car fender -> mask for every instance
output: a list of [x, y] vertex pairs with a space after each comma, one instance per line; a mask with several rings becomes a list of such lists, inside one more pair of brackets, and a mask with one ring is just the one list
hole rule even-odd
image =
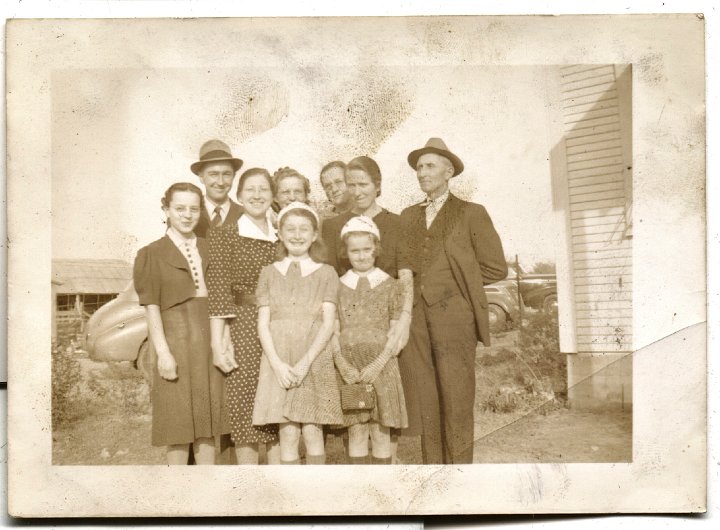
[[89, 352], [92, 359], [98, 361], [134, 361], [137, 357], [141, 345], [148, 337], [146, 318], [142, 315], [122, 322], [106, 330], [96, 337], [94, 343], [94, 348]]

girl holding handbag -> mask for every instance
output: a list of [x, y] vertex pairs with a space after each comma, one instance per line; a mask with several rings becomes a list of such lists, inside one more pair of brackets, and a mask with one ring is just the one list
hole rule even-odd
[[380, 231], [372, 219], [363, 215], [350, 218], [341, 230], [342, 252], [352, 266], [340, 279], [338, 312], [340, 324], [340, 350], [335, 353], [335, 364], [345, 384], [341, 386], [341, 398], [344, 415], [344, 424], [348, 426], [349, 438], [348, 454], [351, 464], [369, 464], [368, 440], [372, 439], [372, 464], [391, 464], [393, 449], [391, 429], [406, 428], [408, 423], [405, 401], [398, 364], [388, 340], [388, 332], [396, 325], [402, 311], [402, 286], [380, 268], [375, 267], [375, 261], [380, 253]]

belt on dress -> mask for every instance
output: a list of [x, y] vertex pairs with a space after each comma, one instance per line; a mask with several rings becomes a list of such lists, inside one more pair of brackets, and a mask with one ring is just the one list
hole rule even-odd
[[257, 305], [257, 297], [253, 294], [238, 293], [234, 293], [235, 304], [238, 305], [253, 306]]

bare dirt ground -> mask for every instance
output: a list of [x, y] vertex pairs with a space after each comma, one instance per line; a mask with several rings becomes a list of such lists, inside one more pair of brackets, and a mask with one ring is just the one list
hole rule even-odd
[[[632, 459], [632, 416], [630, 412], [583, 412], [570, 409], [564, 401], [560, 369], [543, 379], [537, 366], [518, 354], [514, 346], [518, 341], [517, 332], [500, 335], [492, 348], [479, 350], [476, 365], [477, 385], [475, 423], [475, 463], [626, 462]], [[62, 421], [57, 423], [53, 431], [53, 463], [62, 465], [165, 464], [164, 449], [150, 446], [151, 410], [147, 385], [131, 363], [97, 363], [81, 357], [77, 393]], [[422, 464], [419, 438], [401, 437], [398, 452], [399, 462], [405, 464]], [[330, 436], [326, 447], [328, 464], [344, 463], [342, 439], [337, 436]]]

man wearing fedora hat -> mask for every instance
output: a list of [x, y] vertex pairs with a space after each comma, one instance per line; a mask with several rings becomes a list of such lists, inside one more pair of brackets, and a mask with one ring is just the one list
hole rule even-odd
[[401, 215], [403, 234], [398, 251], [397, 263], [401, 278], [412, 278], [414, 298], [407, 345], [399, 357], [410, 422], [406, 435], [422, 435], [423, 462], [427, 464], [449, 464], [472, 463], [475, 389], [475, 350], [479, 340], [486, 346], [490, 343], [487, 301], [483, 285], [504, 279], [508, 272], [500, 239], [484, 206], [462, 200], [449, 193], [449, 180], [463, 171], [463, 162], [438, 138], [430, 138], [424, 147], [413, 151], [408, 156], [408, 162], [416, 171], [420, 187], [427, 196], [424, 202], [406, 208]]
[[233, 157], [227, 144], [217, 139], [206, 141], [200, 148], [199, 160], [193, 163], [190, 167], [191, 171], [199, 177], [205, 188], [205, 208], [195, 229], [196, 236], [205, 237], [209, 229], [215, 227], [236, 225], [243, 212], [242, 208], [228, 197], [236, 173], [242, 165], [243, 161]]

